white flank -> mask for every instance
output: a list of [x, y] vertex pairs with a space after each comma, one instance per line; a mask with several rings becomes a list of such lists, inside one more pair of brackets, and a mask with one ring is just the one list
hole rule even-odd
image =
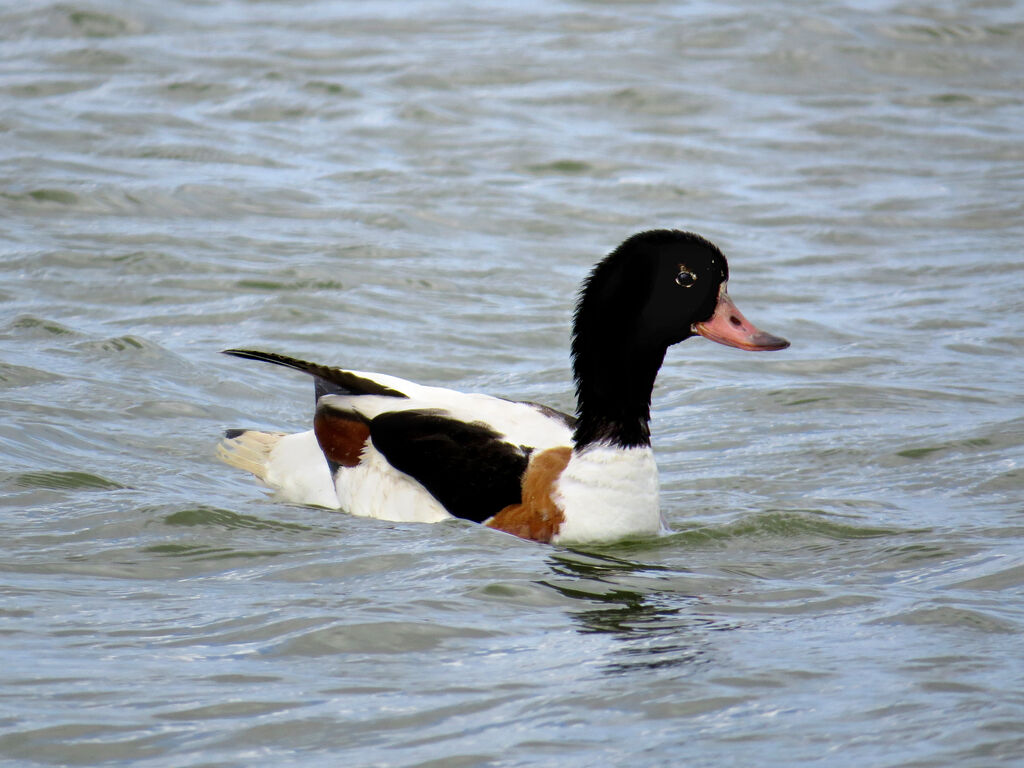
[[329, 467], [313, 431], [291, 434], [246, 431], [237, 437], [223, 440], [218, 447], [219, 457], [227, 463], [252, 473], [275, 492], [275, 498], [286, 502], [340, 509], [355, 515], [393, 521], [414, 522], [436, 522], [452, 517], [421, 484], [394, 468], [371, 445], [366, 448], [359, 464], [353, 468], [341, 467], [336, 479], [332, 479]]
[[337, 474], [335, 484], [337, 504], [344, 510], [355, 515], [399, 522], [422, 522], [431, 523], [453, 518], [444, 508], [419, 482], [392, 467], [383, 456], [370, 444], [364, 450], [359, 464], [350, 468], [342, 467]]
[[552, 543], [612, 541], [632, 536], [658, 535], [663, 529], [659, 500], [658, 472], [652, 449], [648, 447], [624, 448], [596, 444], [574, 455], [558, 479], [553, 499], [564, 512], [564, 521], [558, 534], [552, 539]]
[[225, 438], [218, 447], [218, 456], [227, 463], [250, 472], [276, 492], [275, 496], [281, 501], [332, 508], [339, 506], [328, 465], [312, 431], [287, 435], [249, 430], [234, 438]]

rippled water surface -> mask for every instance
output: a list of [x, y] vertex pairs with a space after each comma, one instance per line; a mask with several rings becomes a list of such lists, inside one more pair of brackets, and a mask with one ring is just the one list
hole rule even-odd
[[[1024, 370], [1021, 319], [1024, 314], [1024, 6], [1011, 2], [870, 3], [694, 2], [258, 2], [73, 0], [0, 5], [0, 526], [0, 758], [13, 765], [252, 766], [988, 766], [1024, 764]], [[215, 460], [214, 443], [225, 427], [302, 428], [310, 421], [312, 388], [302, 376], [217, 354], [239, 344], [572, 409], [567, 357], [570, 302], [587, 267], [630, 233], [659, 225], [694, 229], [718, 242], [732, 261], [731, 294], [752, 321], [793, 341], [790, 351], [754, 356], [694, 339], [670, 351], [655, 391], [653, 428], [669, 537], [574, 551], [524, 542], [470, 524], [398, 525], [272, 502], [252, 480]]]

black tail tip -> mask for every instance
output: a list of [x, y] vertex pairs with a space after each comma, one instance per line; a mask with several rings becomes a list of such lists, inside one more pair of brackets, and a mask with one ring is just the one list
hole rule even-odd
[[249, 431], [245, 429], [226, 429], [223, 436], [227, 439], [234, 439], [239, 437]]

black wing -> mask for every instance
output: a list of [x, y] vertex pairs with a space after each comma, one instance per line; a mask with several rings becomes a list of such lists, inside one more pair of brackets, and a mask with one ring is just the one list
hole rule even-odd
[[279, 354], [243, 349], [228, 349], [222, 353], [242, 358], [261, 361], [276, 364], [306, 373], [314, 377], [317, 399], [324, 394], [359, 395], [379, 395], [406, 398], [405, 394], [372, 380], [342, 369], [309, 362]]
[[370, 421], [370, 434], [374, 447], [396, 468], [420, 482], [453, 516], [482, 523], [507, 506], [521, 502], [521, 479], [527, 468], [531, 448], [510, 444], [498, 433], [481, 423], [468, 423], [447, 417], [442, 412], [426, 410], [406, 410], [383, 413]]

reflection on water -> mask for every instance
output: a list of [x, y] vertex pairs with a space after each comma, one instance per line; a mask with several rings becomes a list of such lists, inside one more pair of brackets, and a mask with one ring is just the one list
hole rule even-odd
[[540, 582], [565, 596], [594, 606], [569, 612], [581, 632], [610, 634], [622, 644], [609, 655], [602, 668], [607, 673], [627, 672], [637, 667], [652, 669], [700, 663], [710, 647], [706, 637], [708, 631], [728, 629], [727, 623], [699, 615], [700, 597], [659, 589], [655, 575], [649, 588], [625, 585], [620, 577], [626, 575], [643, 577], [669, 570], [662, 566], [647, 565], [603, 554], [590, 554], [568, 550], [550, 556], [549, 564], [555, 575], [565, 579], [545, 579]]
[[[580, 632], [606, 633], [622, 643], [606, 666], [608, 671], [619, 671], [636, 666], [658, 667], [698, 663], [715, 647], [709, 633], [741, 628], [740, 616], [752, 610], [785, 613], [822, 610], [862, 604], [864, 600], [853, 595], [831, 594], [823, 585], [795, 586], [785, 575], [786, 566], [778, 560], [828, 555], [837, 544], [877, 538], [900, 539], [908, 532], [836, 522], [818, 511], [767, 512], [721, 526], [695, 525], [659, 540], [637, 541], [608, 548], [594, 547], [586, 551], [560, 550], [547, 559], [554, 577], [538, 582], [589, 607], [569, 611]], [[664, 550], [704, 553], [716, 550], [721, 553], [710, 570], [700, 571], [623, 558], [602, 549], [656, 558]], [[736, 576], [762, 580], [763, 588], [751, 593], [749, 586], [740, 592]], [[734, 565], [738, 549], [744, 553], [744, 565]], [[697, 556], [696, 562], [707, 562], [707, 558]], [[763, 563], [755, 553], [766, 556]]]

